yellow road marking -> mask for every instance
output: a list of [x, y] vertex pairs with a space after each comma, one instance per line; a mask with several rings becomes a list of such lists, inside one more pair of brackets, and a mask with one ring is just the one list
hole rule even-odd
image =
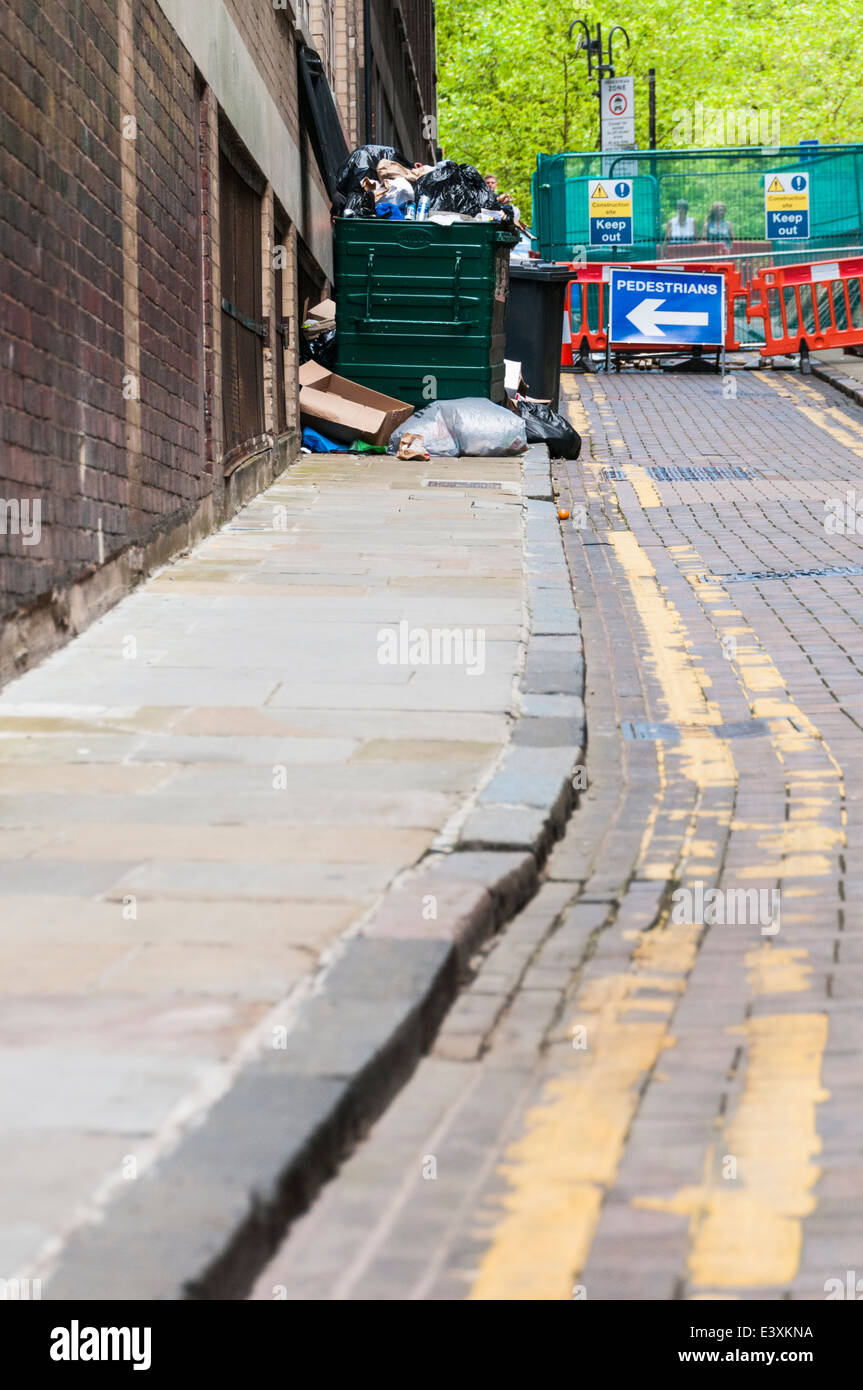
[[751, 992], [756, 995], [806, 991], [809, 987], [812, 971], [807, 952], [804, 948], [781, 948], [774, 946], [772, 942], [765, 942], [763, 946], [746, 954], [745, 961], [748, 971], [748, 981]]
[[[763, 378], [780, 395], [793, 402], [797, 409], [813, 424], [827, 433], [836, 441], [859, 457], [863, 457], [863, 440], [854, 436], [863, 434], [863, 425], [843, 413], [839, 408], [825, 405], [823, 396], [811, 387], [796, 379], [792, 387], [767, 374]], [[808, 406], [799, 399], [802, 393], [818, 405]]]
[[[508, 1149], [502, 1169], [510, 1187], [502, 1200], [504, 1215], [498, 1222], [468, 1297], [475, 1300], [558, 1300], [571, 1298], [573, 1280], [586, 1261], [604, 1194], [616, 1175], [631, 1120], [638, 1103], [640, 1082], [670, 1042], [667, 1013], [674, 995], [682, 990], [696, 950], [696, 932], [684, 925], [644, 933], [629, 973], [589, 982], [581, 992], [573, 1025], [587, 1028], [587, 1051], [572, 1051], [574, 1075], [548, 1081], [539, 1104], [527, 1115], [525, 1135]], [[641, 998], [639, 990], [667, 991], [669, 1001]], [[663, 1017], [633, 1019], [631, 1015], [654, 1011]]]
[[561, 384], [567, 407], [567, 413], [574, 428], [585, 438], [589, 435], [589, 419], [574, 378], [568, 377], [562, 377]]
[[[569, 1299], [574, 1277], [586, 1262], [605, 1191], [614, 1181], [643, 1079], [665, 1047], [674, 1045], [668, 1033], [669, 1014], [695, 959], [698, 934], [690, 925], [667, 923], [640, 935], [628, 971], [589, 982], [578, 994], [574, 1024], [587, 1028], [588, 1050], [572, 1053], [574, 1074], [548, 1081], [539, 1104], [526, 1116], [525, 1134], [508, 1149], [501, 1169], [509, 1185], [500, 1202], [504, 1214], [496, 1221], [469, 1298], [475, 1299]], [[705, 737], [694, 735], [657, 754], [660, 768], [670, 761], [697, 784], [732, 783], [735, 769], [725, 742], [711, 737], [709, 726], [718, 722], [718, 712], [706, 699], [684, 639], [684, 627], [675, 607], [661, 592], [652, 563], [630, 532], [613, 532], [611, 539], [632, 590], [669, 717], [682, 724], [703, 724]], [[654, 815], [642, 841], [640, 876], [666, 882], [676, 871], [674, 861], [645, 862], [655, 821]]]
[[635, 491], [638, 501], [642, 508], [656, 508], [662, 505], [659, 491], [652, 480], [636, 465], [625, 465], [624, 472], [627, 480]]
[[670, 1198], [635, 1198], [633, 1206], [679, 1213], [690, 1217], [689, 1277], [697, 1287], [723, 1289], [783, 1286], [795, 1277], [799, 1264], [802, 1241], [801, 1220], [816, 1207], [812, 1191], [820, 1172], [812, 1160], [821, 1150], [816, 1127], [816, 1106], [828, 1098], [819, 1081], [828, 1027], [826, 1014], [772, 1014], [748, 1020], [744, 1028], [748, 1046], [748, 1062], [744, 1089], [738, 1106], [724, 1134], [721, 1157], [729, 1173], [735, 1172], [726, 1161], [733, 1158], [737, 1176], [730, 1179], [714, 1172], [713, 1155], [709, 1153], [702, 1186], [683, 1189]]
[[[644, 1078], [673, 1040], [668, 1031], [670, 1012], [694, 962], [699, 934], [692, 927], [667, 921], [639, 938], [628, 971], [588, 982], [576, 998], [574, 1025], [587, 1027], [588, 1051], [573, 1053], [573, 1074], [552, 1078], [526, 1119], [524, 1135], [508, 1148], [501, 1171], [508, 1181], [470, 1296], [474, 1299], [569, 1299], [572, 1283], [587, 1261], [604, 1194], [614, 1182]], [[827, 1033], [826, 1015], [799, 1013], [756, 1017], [746, 1022], [747, 1064], [743, 1094], [724, 1135], [724, 1152], [738, 1161], [739, 1184], [712, 1178], [713, 1152], [708, 1152], [703, 1183], [669, 1197], [642, 1197], [634, 1203], [690, 1216], [690, 1274], [698, 1290], [770, 1286], [792, 1279], [799, 1262], [802, 1217], [814, 1207], [817, 1104], [826, 1098], [818, 1080]], [[723, 589], [698, 592], [712, 618], [732, 618], [741, 637], [733, 662], [753, 714], [775, 719], [771, 742], [791, 784], [799, 780], [811, 794], [794, 821], [765, 824], [758, 844], [771, 857], [768, 865], [737, 870], [738, 876], [771, 880], [829, 872], [829, 853], [843, 843], [845, 830], [824, 822], [843, 790], [841, 772], [815, 727], [787, 695], [785, 681]], [[681, 774], [699, 787], [735, 785], [736, 771], [728, 742], [713, 731], [721, 721], [720, 709], [706, 695], [707, 679], [694, 662], [681, 616], [661, 587], [653, 565], [631, 532], [615, 531], [608, 535], [637, 608], [648, 650], [647, 664], [658, 682], [664, 717], [688, 729], [677, 744], [657, 751], [664, 783]], [[810, 969], [807, 952], [766, 945], [745, 958], [754, 993], [807, 989]], [[642, 843], [639, 877], [669, 879], [677, 866], [667, 858], [648, 860], [658, 816], [654, 816]], [[675, 560], [690, 580], [703, 565], [693, 547], [675, 547]], [[713, 858], [682, 812], [691, 829], [682, 837], [687, 853]], [[729, 802], [701, 815], [727, 830], [733, 814]], [[800, 753], [809, 758], [817, 750], [829, 765], [820, 769], [794, 767]]]

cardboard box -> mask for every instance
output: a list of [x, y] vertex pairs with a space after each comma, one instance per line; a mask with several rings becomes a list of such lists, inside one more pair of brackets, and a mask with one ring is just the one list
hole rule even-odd
[[415, 412], [412, 405], [371, 390], [329, 371], [312, 360], [303, 364], [299, 370], [300, 395], [299, 399], [302, 423], [315, 429], [328, 438], [349, 444], [358, 438], [369, 444], [386, 445], [395, 429]]
[[318, 304], [308, 309], [305, 318], [312, 319], [318, 321], [326, 321], [335, 320], [336, 316], [336, 303], [331, 299], [325, 299]]
[[307, 302], [306, 304], [302, 324], [302, 330], [306, 341], [312, 341], [325, 332], [332, 330], [336, 327], [336, 305], [332, 299], [327, 299], [309, 309]]

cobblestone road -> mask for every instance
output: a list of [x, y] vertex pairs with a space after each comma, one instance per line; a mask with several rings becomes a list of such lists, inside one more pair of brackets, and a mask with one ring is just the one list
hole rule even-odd
[[590, 442], [590, 454], [558, 471], [561, 500], [573, 512], [564, 534], [586, 639], [589, 787], [553, 855], [540, 894], [492, 947], [412, 1081], [287, 1240], [255, 1286], [258, 1299], [523, 1299], [822, 1298], [863, 1265], [863, 1113], [859, 1105], [863, 971], [861, 768], [863, 573], [842, 573], [863, 560], [854, 527], [825, 525], [825, 500], [847, 498], [861, 479], [863, 412], [826, 386], [782, 372], [734, 373], [730, 389], [716, 378], [632, 373], [566, 380], [572, 418]]

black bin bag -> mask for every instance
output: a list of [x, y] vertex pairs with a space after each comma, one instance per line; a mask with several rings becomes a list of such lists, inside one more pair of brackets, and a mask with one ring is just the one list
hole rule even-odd
[[416, 201], [425, 196], [429, 199], [429, 212], [450, 212], [475, 216], [484, 210], [496, 210], [503, 211], [508, 221], [513, 219], [512, 207], [501, 205], [496, 196], [487, 186], [482, 176], [475, 167], [450, 160], [440, 162], [416, 181]]
[[377, 164], [382, 160], [393, 161], [411, 169], [411, 162], [394, 147], [387, 145], [365, 145], [354, 150], [340, 167], [336, 179], [337, 194], [347, 199], [350, 195], [361, 191], [363, 178], [377, 179]]
[[551, 457], [574, 460], [578, 458], [581, 450], [581, 437], [564, 416], [555, 411], [548, 403], [520, 399], [516, 403], [517, 412], [525, 421], [528, 444], [543, 443], [547, 445]]

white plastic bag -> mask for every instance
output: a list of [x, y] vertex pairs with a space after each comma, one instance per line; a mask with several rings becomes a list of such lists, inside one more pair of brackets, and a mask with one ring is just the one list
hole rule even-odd
[[458, 445], [460, 455], [480, 457], [502, 457], [519, 455], [527, 449], [525, 421], [508, 409], [481, 398], [464, 398], [440, 403], [448, 426]]
[[399, 207], [403, 207], [413, 203], [415, 199], [415, 192], [413, 184], [406, 178], [388, 178], [383, 185], [383, 199]]
[[508, 409], [481, 398], [464, 398], [436, 401], [418, 411], [393, 432], [388, 447], [388, 453], [397, 453], [401, 436], [404, 432], [419, 433], [431, 457], [507, 457], [521, 455], [527, 448], [526, 421]]
[[441, 407], [443, 403], [434, 402], [416, 412], [393, 432], [388, 445], [388, 453], [397, 453], [402, 434], [415, 433], [422, 436], [424, 447], [432, 457], [456, 457], [461, 452], [449, 429]]

